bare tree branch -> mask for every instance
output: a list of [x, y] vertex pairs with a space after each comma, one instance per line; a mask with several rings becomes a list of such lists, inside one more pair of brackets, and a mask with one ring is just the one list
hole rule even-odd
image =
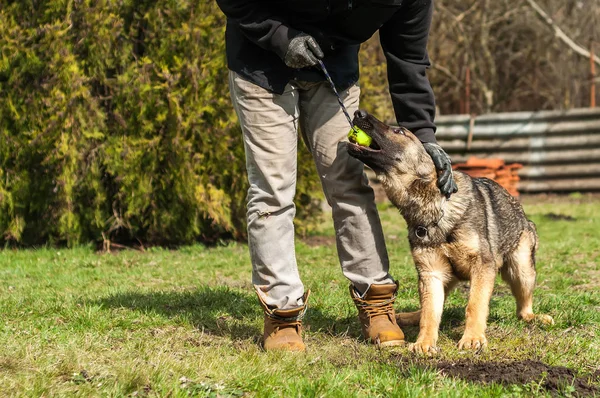
[[455, 21], [456, 23], [460, 23], [465, 17], [466, 16], [472, 13], [477, 7], [478, 3], [476, 2], [474, 2], [469, 9], [468, 9], [460, 14], [455, 16]]
[[489, 74], [487, 81], [485, 81], [478, 79], [485, 97], [486, 105], [485, 112], [491, 112], [494, 105], [494, 99], [495, 91], [489, 87], [496, 82], [497, 75], [496, 64], [490, 48], [490, 25], [488, 25], [489, 0], [483, 0], [481, 12], [480, 29], [480, 49], [487, 64], [487, 67]]
[[447, 68], [444, 66], [434, 62], [432, 62], [431, 65], [432, 68], [441, 72], [453, 81], [459, 86], [463, 86], [463, 82]]
[[[573, 40], [559, 27], [556, 24], [550, 16], [533, 0], [526, 0], [528, 3], [542, 20], [549, 26], [554, 30], [556, 36], [567, 45], [576, 53], [589, 59], [591, 55], [590, 52], [583, 47], [579, 45]], [[600, 65], [600, 57], [594, 55], [593, 59], [596, 64]]]

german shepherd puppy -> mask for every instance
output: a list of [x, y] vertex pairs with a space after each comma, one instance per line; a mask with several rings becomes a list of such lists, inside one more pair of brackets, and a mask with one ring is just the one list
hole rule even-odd
[[447, 201], [437, 186], [437, 174], [432, 160], [419, 140], [408, 129], [391, 127], [363, 111], [356, 111], [353, 123], [373, 139], [368, 148], [349, 141], [347, 148], [350, 155], [360, 160], [375, 171], [390, 200], [400, 211], [408, 226], [408, 238], [417, 272], [421, 311], [397, 314], [399, 325], [420, 325], [420, 331], [416, 342], [410, 346], [411, 350], [420, 353], [435, 353], [445, 298], [458, 281], [470, 280], [470, 290], [466, 314], [466, 328], [457, 348], [481, 350], [488, 344], [485, 334], [490, 299], [498, 270], [509, 285], [516, 300], [518, 317], [526, 321], [537, 318], [545, 323], [554, 323], [549, 315], [534, 315], [532, 308], [532, 299], [536, 276], [535, 261], [538, 239], [535, 224], [527, 219], [519, 202], [497, 183], [487, 178], [473, 178], [461, 172], [453, 172], [458, 191]]

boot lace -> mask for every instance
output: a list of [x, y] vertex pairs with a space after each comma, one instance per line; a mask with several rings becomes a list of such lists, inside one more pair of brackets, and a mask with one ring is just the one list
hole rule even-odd
[[302, 320], [286, 321], [275, 318], [269, 317], [272, 319], [273, 327], [274, 330], [279, 330], [285, 328], [296, 328], [296, 329], [300, 328], [302, 324]]
[[393, 304], [395, 300], [395, 297], [376, 303], [366, 301], [359, 298], [354, 298], [355, 304], [371, 318], [379, 316], [386, 316], [392, 314], [393, 310]]

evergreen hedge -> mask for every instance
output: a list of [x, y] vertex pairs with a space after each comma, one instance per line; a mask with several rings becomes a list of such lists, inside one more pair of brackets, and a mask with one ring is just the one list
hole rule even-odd
[[[12, 1], [0, 0], [0, 243], [5, 245], [76, 244], [107, 241], [152, 244], [183, 244], [199, 241], [209, 242], [225, 238], [243, 239], [245, 235], [245, 199], [247, 188], [242, 141], [229, 98], [224, 50], [225, 20], [214, 1], [198, 0], [30, 0]], [[318, 207], [319, 188], [308, 153], [304, 150], [301, 155], [297, 201], [299, 230], [308, 226]]]

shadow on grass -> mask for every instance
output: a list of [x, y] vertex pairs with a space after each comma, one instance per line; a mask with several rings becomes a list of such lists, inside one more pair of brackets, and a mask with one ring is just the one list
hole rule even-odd
[[[156, 314], [173, 320], [190, 324], [208, 334], [239, 340], [253, 339], [258, 343], [262, 336], [262, 311], [253, 292], [233, 288], [226, 286], [204, 286], [195, 290], [175, 291], [134, 291], [120, 292], [93, 302], [107, 308], [126, 308], [148, 314]], [[357, 313], [346, 317], [337, 317], [329, 311], [323, 311], [318, 307], [310, 305], [305, 320], [305, 327], [312, 332], [321, 333], [337, 338], [351, 338], [362, 339]], [[462, 332], [454, 329], [464, 322], [464, 308], [459, 306], [449, 306], [445, 308], [441, 326], [445, 333], [449, 333], [451, 338], [459, 338]], [[419, 327], [402, 327], [408, 341], [414, 341], [418, 335]], [[397, 308], [397, 311], [414, 311], [416, 308]]]
[[344, 318], [331, 317], [317, 307], [312, 306], [308, 309], [306, 317], [306, 329], [315, 332], [338, 338], [347, 338], [345, 337], [360, 339], [361, 337], [360, 325], [358, 321], [358, 316], [348, 316]]
[[188, 323], [208, 334], [220, 336], [228, 336], [235, 340], [257, 338], [261, 332], [254, 321], [262, 315], [256, 296], [224, 286], [209, 287], [205, 286], [196, 290], [178, 291], [134, 291], [118, 293], [94, 302], [106, 308], [125, 308], [149, 314], [155, 313], [173, 319]]
[[[251, 338], [259, 342], [262, 336], [262, 318], [263, 314], [256, 297], [253, 293], [231, 288], [227, 286], [203, 286], [196, 290], [176, 291], [131, 291], [119, 293], [94, 301], [94, 304], [100, 305], [105, 308], [126, 308], [146, 314], [156, 314], [177, 321], [191, 324], [205, 333], [217, 336], [229, 337], [233, 340], [243, 340]], [[327, 314], [316, 307], [310, 305], [304, 322], [309, 330], [316, 331], [335, 337], [360, 337], [360, 327], [356, 316], [351, 316], [341, 319]]]

